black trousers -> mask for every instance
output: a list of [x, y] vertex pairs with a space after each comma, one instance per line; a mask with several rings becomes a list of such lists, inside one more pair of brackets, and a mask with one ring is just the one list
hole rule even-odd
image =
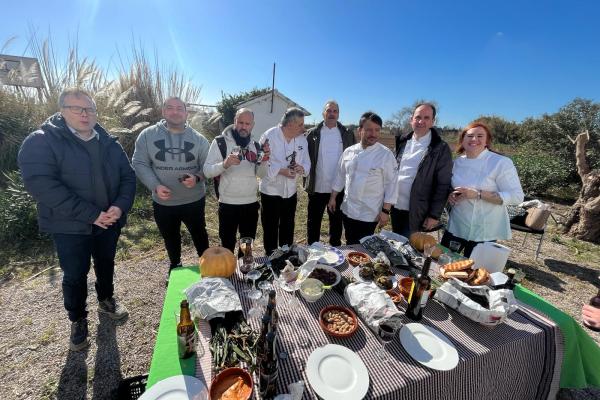
[[360, 239], [366, 236], [373, 235], [378, 222], [366, 222], [350, 218], [343, 213], [343, 222], [345, 233], [346, 245], [359, 244]]
[[316, 193], [308, 195], [307, 220], [307, 239], [309, 245], [320, 240], [321, 225], [324, 212], [326, 208], [329, 218], [329, 243], [333, 246], [340, 246], [343, 227], [342, 213], [340, 209], [344, 194], [341, 191], [336, 198], [336, 211], [332, 214], [327, 207], [330, 197], [330, 193]]
[[409, 211], [405, 210], [399, 210], [392, 206], [391, 211], [391, 215], [392, 231], [405, 237], [409, 238], [411, 233], [410, 230], [410, 218]]
[[268, 256], [278, 247], [284, 245], [290, 245], [293, 243], [294, 231], [294, 222], [297, 203], [297, 193], [288, 198], [283, 198], [279, 196], [272, 196], [261, 193], [261, 219], [264, 235], [264, 242], [265, 252]]
[[93, 259], [93, 265], [96, 278], [95, 287], [98, 301], [102, 301], [112, 297], [114, 289], [113, 283], [114, 263], [117, 242], [120, 234], [120, 228], [116, 226], [111, 226], [107, 230], [93, 225], [92, 235], [74, 234], [52, 234], [53, 239], [63, 274], [62, 284], [64, 305], [70, 321], [74, 321], [87, 316], [86, 304], [87, 296], [87, 276], [90, 269], [90, 259]]
[[[474, 248], [478, 244], [484, 242], [472, 241], [466, 240], [454, 235], [447, 231], [445, 231], [441, 241], [441, 245], [457, 253], [463, 253], [464, 256], [468, 258], [471, 254]], [[490, 242], [496, 242], [494, 240]]]
[[171, 266], [175, 266], [181, 263], [181, 236], [180, 229], [183, 221], [191, 236], [198, 255], [199, 257], [209, 246], [208, 235], [206, 230], [205, 215], [205, 196], [198, 201], [186, 204], [174, 206], [166, 206], [153, 202], [154, 217], [158, 228], [164, 240], [165, 246], [170, 260]]
[[229, 249], [233, 252], [237, 241], [237, 233], [239, 228], [240, 237], [250, 237], [255, 238], [257, 229], [258, 219], [258, 211], [260, 207], [258, 202], [253, 203], [238, 205], [219, 203], [218, 213], [219, 217], [219, 235], [222, 246]]

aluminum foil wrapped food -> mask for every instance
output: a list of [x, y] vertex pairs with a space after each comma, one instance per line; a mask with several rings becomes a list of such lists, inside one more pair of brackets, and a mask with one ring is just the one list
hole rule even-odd
[[402, 325], [402, 315], [388, 295], [382, 290], [371, 283], [358, 282], [347, 285], [344, 291], [344, 297], [353, 308], [361, 319], [376, 333], [379, 325], [384, 322], [399, 329]]
[[487, 326], [494, 326], [504, 322], [509, 315], [518, 309], [517, 302], [512, 291], [508, 289], [502, 289], [494, 290], [487, 286], [471, 286], [457, 279], [453, 278], [439, 287], [436, 292], [434, 298], [439, 301], [456, 310], [466, 317], [474, 321]]
[[226, 312], [235, 311], [241, 311], [242, 307], [240, 299], [233, 285], [229, 279], [216, 277], [207, 277], [189, 286], [184, 292], [188, 301], [193, 316], [206, 320], [210, 320], [217, 317], [224, 317]]

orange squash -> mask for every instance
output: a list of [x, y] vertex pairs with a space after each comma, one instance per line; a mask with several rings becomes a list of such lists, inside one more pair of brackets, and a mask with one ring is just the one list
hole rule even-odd
[[205, 250], [199, 260], [199, 264], [200, 272], [202, 277], [223, 277], [228, 278], [235, 272], [236, 266], [236, 259], [233, 253], [229, 249], [222, 247], [212, 247]]

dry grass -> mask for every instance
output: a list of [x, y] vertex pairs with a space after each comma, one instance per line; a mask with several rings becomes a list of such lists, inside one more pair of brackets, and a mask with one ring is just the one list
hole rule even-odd
[[[164, 282], [167, 257], [153, 222], [138, 209], [125, 230], [120, 245], [116, 278], [116, 292], [130, 310], [130, 318], [119, 326], [97, 314], [92, 273], [88, 280], [89, 292], [90, 330], [92, 345], [86, 353], [70, 353], [68, 349], [69, 325], [62, 304], [60, 269], [52, 269], [30, 280], [18, 278], [3, 283], [0, 289], [0, 303], [3, 309], [4, 322], [0, 328], [0, 399], [113, 399], [120, 378], [148, 373], [164, 296]], [[595, 290], [594, 281], [600, 272], [600, 247], [572, 240], [557, 233], [551, 233], [544, 242], [539, 262], [533, 262], [535, 242], [529, 238], [524, 248], [519, 247], [523, 236], [519, 234], [507, 244], [512, 247], [511, 261], [529, 273], [525, 285], [545, 297], [578, 320], [581, 304], [587, 301]], [[296, 240], [300, 241], [306, 237], [306, 195], [300, 191], [296, 225]], [[212, 245], [218, 242], [215, 199], [209, 198], [207, 204], [207, 225]], [[591, 389], [583, 391], [563, 391], [560, 398], [597, 399], [598, 391]], [[189, 236], [185, 235], [186, 251], [183, 258], [185, 263], [196, 263]], [[600, 335], [590, 332], [599, 343]], [[326, 239], [324, 228], [322, 239]]]

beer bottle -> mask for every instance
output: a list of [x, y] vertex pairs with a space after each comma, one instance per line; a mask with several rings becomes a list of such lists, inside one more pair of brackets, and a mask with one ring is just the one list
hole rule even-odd
[[275, 397], [277, 391], [278, 363], [277, 356], [275, 350], [275, 333], [269, 332], [266, 336], [266, 351], [265, 356], [261, 361], [259, 371], [259, 386], [261, 397], [264, 399], [271, 399]]
[[431, 279], [428, 275], [431, 263], [431, 257], [427, 257], [422, 268], [421, 272], [417, 278], [413, 280], [413, 282], [410, 293], [407, 300], [408, 304], [406, 312], [407, 317], [415, 321], [421, 321], [423, 310], [429, 298], [431, 286]]
[[177, 326], [178, 354], [180, 358], [184, 359], [193, 355], [196, 351], [197, 333], [193, 322], [190, 315], [188, 300], [182, 300], [180, 306], [180, 320]]
[[[600, 308], [600, 290], [599, 290], [597, 295], [591, 298], [589, 304], [594, 307], [596, 308]], [[583, 324], [589, 329], [597, 332], [600, 331], [600, 328], [586, 324], [585, 320], [584, 322], [583, 320]]]

